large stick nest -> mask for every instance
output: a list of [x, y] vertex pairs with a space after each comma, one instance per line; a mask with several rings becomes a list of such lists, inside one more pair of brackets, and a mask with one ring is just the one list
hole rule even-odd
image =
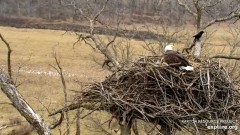
[[[82, 93], [80, 101], [86, 103], [90, 103], [110, 113], [122, 122], [122, 121], [127, 122], [135, 119], [139, 119], [156, 124], [167, 126], [176, 129], [180, 129], [186, 126], [192, 126], [196, 129], [202, 128], [206, 129], [206, 123], [187, 124], [185, 120], [236, 120], [239, 107], [240, 109], [240, 94], [236, 85], [234, 85], [228, 73], [222, 65], [214, 61], [203, 61], [200, 63], [192, 63], [195, 68], [193, 72], [186, 72], [175, 69], [172, 68], [163, 64], [157, 64], [157, 61], [161, 59], [161, 57], [143, 57], [127, 70], [118, 71], [108, 77], [102, 82], [95, 83], [90, 85], [85, 92]], [[209, 122], [207, 125], [212, 125]]]

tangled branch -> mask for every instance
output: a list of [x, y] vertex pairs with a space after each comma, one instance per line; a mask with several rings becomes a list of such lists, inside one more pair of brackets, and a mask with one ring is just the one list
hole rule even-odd
[[[135, 119], [140, 119], [155, 124], [175, 130], [187, 127], [191, 127], [196, 130], [206, 129], [206, 125], [211, 125], [212, 123], [207, 123], [188, 124], [183, 121], [186, 120], [234, 120], [238, 118], [238, 116], [240, 105], [240, 94], [237, 87], [233, 83], [226, 70], [218, 62], [210, 61], [202, 61], [202, 63], [192, 63], [195, 67], [195, 72], [185, 72], [162, 65], [156, 63], [162, 57], [154, 57], [143, 57], [127, 70], [118, 71], [108, 77], [102, 82], [95, 83], [88, 86], [82, 94], [78, 96], [78, 107], [83, 106], [85, 104], [92, 105], [92, 110], [96, 107], [101, 110], [104, 110], [110, 113], [119, 120], [120, 123], [130, 123]], [[63, 111], [67, 111], [73, 108], [64, 108], [52, 114], [53, 115]]]

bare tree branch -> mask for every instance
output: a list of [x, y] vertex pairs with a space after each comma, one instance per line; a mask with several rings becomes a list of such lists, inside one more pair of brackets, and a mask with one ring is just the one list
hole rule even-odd
[[103, 126], [104, 122], [103, 124], [101, 123], [97, 120], [95, 120], [91, 117], [90, 116], [92, 123], [93, 121], [96, 127], [96, 129], [98, 129], [104, 133], [106, 135], [113, 135], [107, 131], [107, 130], [103, 128]]
[[80, 109], [79, 107], [76, 111], [76, 135], [80, 135]]
[[211, 8], [215, 6], [220, 3], [221, 3], [221, 0], [217, 0], [219, 1], [215, 1], [214, 3], [206, 4], [204, 7], [203, 5], [204, 10], [206, 8]]
[[85, 16], [85, 18], [89, 21], [90, 25], [90, 34], [93, 35], [94, 25], [95, 24], [97, 20], [100, 15], [104, 10], [105, 9], [108, 2], [108, 0], [106, 0], [101, 10], [99, 10], [99, 11], [92, 19], [88, 17], [85, 15], [84, 14], [82, 10], [80, 9], [82, 8], [78, 8], [81, 14]]
[[139, 131], [137, 123], [137, 120], [134, 120], [132, 125], [132, 129], [135, 135], [139, 135]]
[[105, 9], [107, 4], [109, 0], [106, 0], [103, 7], [102, 8], [95, 16], [93, 20], [96, 21], [99, 16], [104, 10]]
[[179, 5], [186, 9], [186, 11], [190, 13], [192, 15], [196, 17], [197, 17], [197, 13], [196, 13], [190, 9], [188, 5], [186, 4], [184, 4], [179, 0], [177, 1]]
[[[93, 49], [97, 48], [107, 59], [111, 61], [116, 68], [121, 68], [120, 62], [117, 59], [111, 52], [107, 47], [115, 41], [116, 37], [116, 34], [113, 39], [113, 40], [106, 44], [101, 41], [94, 33], [94, 26], [98, 18], [103, 11], [104, 11], [109, 0], [105, 0], [105, 2], [103, 6], [92, 18], [85, 15], [81, 8], [77, 7], [75, 3], [71, 3], [70, 5], [74, 7], [76, 9], [89, 21], [90, 29], [90, 33], [88, 34], [81, 34], [77, 35], [79, 36], [78, 42], [79, 41], [83, 40], [86, 44], [90, 45]], [[89, 41], [89, 39], [93, 41], [94, 45], [89, 42], [85, 41], [88, 39]]]
[[240, 18], [240, 16], [238, 19], [233, 22], [234, 25]]
[[1, 88], [4, 94], [7, 95], [8, 99], [12, 102], [12, 104], [25, 119], [35, 128], [38, 134], [43, 135], [50, 135], [51, 133], [49, 128], [38, 114], [35, 113], [35, 112], [22, 97], [14, 85], [11, 84], [11, 81], [9, 77], [1, 70], [0, 71], [0, 82]]
[[193, 42], [190, 47], [187, 47], [182, 49], [182, 53], [187, 52], [189, 54], [192, 49], [195, 45], [195, 42]]
[[228, 56], [220, 55], [216, 55], [209, 58], [218, 58], [227, 59], [240, 60], [240, 57], [234, 56]]
[[90, 37], [90, 38], [94, 43], [96, 47], [100, 52], [101, 50], [101, 53], [105, 55], [105, 57], [111, 61], [115, 67], [120, 68], [121, 68], [121, 64], [119, 62], [115, 57], [106, 47], [106, 45], [105, 45], [98, 39], [96, 35], [82, 35], [83, 40], [85, 37]]
[[12, 51], [9, 44], [0, 33], [0, 37], [1, 39], [5, 44], [7, 46], [8, 52], [7, 58], [8, 72], [9, 75], [11, 80], [12, 80], [12, 75], [11, 62], [11, 53]]
[[60, 119], [56, 122], [50, 126], [50, 129], [54, 129], [61, 124], [64, 118], [64, 112], [59, 113], [61, 114]]
[[222, 22], [230, 20], [237, 17], [240, 17], [240, 12], [236, 13], [233, 13], [228, 16], [220, 18], [215, 19], [211, 21], [205, 25], [201, 27], [201, 29], [205, 29], [210, 26], [217, 22]]
[[12, 105], [12, 103], [6, 102], [1, 102], [0, 105], [4, 105], [2, 104], [8, 105]]
[[106, 46], [107, 49], [113, 42], [114, 44], [114, 40], [115, 41], [117, 37], [117, 33], [115, 33], [113, 38]]
[[[62, 83], [64, 95], [64, 107], [67, 107], [68, 98], [66, 97], [68, 96], [67, 92], [67, 88], [65, 80], [63, 73], [62, 68], [60, 64], [60, 61], [57, 57], [56, 51], [55, 53], [54, 51], [54, 56], [55, 62], [57, 65], [57, 67], [52, 66], [58, 73], [60, 76], [61, 81]], [[67, 128], [66, 134], [69, 135], [70, 133], [69, 117], [68, 112], [66, 112], [66, 130]], [[61, 112], [61, 117], [59, 121], [55, 126], [55, 127], [60, 124], [61, 124], [62, 121], [64, 117], [64, 116]]]
[[69, 105], [66, 107], [60, 109], [54, 112], [49, 114], [49, 116], [52, 116], [62, 112], [66, 112], [77, 109], [81, 107], [83, 107], [90, 110], [96, 110], [100, 108], [96, 105], [90, 104], [84, 104], [80, 102], [76, 103], [73, 103]]
[[[205, 24], [202, 23], [202, 14], [203, 16], [202, 12], [204, 9], [207, 13], [208, 11], [205, 9], [207, 8], [211, 8], [215, 6], [220, 3], [221, 3], [220, 1], [216, 1], [215, 3], [210, 4], [206, 4], [204, 5], [199, 3], [199, 0], [191, 0], [193, 1], [193, 5], [196, 11], [197, 12], [192, 11], [189, 7], [189, 4], [187, 3], [183, 3], [179, 0], [178, 0], [178, 4], [181, 6], [194, 17], [195, 17], [195, 19], [197, 26], [197, 31], [206, 29], [208, 27], [218, 22], [222, 22], [230, 20], [234, 18], [235, 18], [239, 17], [240, 19], [240, 11], [239, 13], [238, 9], [233, 9], [231, 13], [224, 17], [214, 19], [211, 21]], [[238, 19], [234, 22], [235, 23]]]
[[17, 126], [19, 124], [14, 123], [12, 124], [10, 124], [0, 125], [0, 131], [4, 129], [8, 129], [6, 128]]

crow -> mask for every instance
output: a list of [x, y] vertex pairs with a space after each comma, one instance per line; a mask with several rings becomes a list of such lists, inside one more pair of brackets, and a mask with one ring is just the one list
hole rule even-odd
[[199, 33], [193, 36], [195, 38], [194, 41], [195, 42], [199, 40], [204, 32], [205, 31], [200, 31]]

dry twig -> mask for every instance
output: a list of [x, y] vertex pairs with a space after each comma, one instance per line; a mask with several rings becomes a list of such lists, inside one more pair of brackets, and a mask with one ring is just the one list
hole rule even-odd
[[1, 39], [5, 44], [7, 46], [8, 52], [7, 58], [8, 72], [10, 78], [12, 81], [12, 75], [11, 62], [11, 55], [12, 51], [10, 45], [0, 33], [0, 37]]
[[[206, 125], [210, 125], [213, 123], [197, 123], [198, 120], [234, 120], [238, 118], [238, 116], [240, 105], [240, 94], [238, 89], [229, 76], [227, 71], [218, 62], [210, 61], [202, 61], [202, 63], [193, 63], [195, 66], [195, 72], [184, 72], [177, 69], [173, 69], [167, 66], [156, 64], [156, 61], [162, 57], [144, 57], [139, 60], [127, 70], [118, 71], [108, 77], [102, 82], [98, 82], [90, 85], [86, 89], [78, 98], [78, 103], [72, 106], [79, 107], [83, 107], [86, 105], [93, 105], [88, 109], [92, 110], [97, 108], [109, 112], [123, 124], [131, 124], [134, 119], [140, 119], [144, 121], [159, 125], [163, 128], [166, 133], [169, 134], [174, 131], [189, 127], [195, 131], [206, 130]], [[67, 111], [75, 108], [69, 106], [68, 108], [64, 108], [52, 114], [53, 115], [63, 111]], [[185, 122], [186, 120], [197, 120], [192, 123]]]

